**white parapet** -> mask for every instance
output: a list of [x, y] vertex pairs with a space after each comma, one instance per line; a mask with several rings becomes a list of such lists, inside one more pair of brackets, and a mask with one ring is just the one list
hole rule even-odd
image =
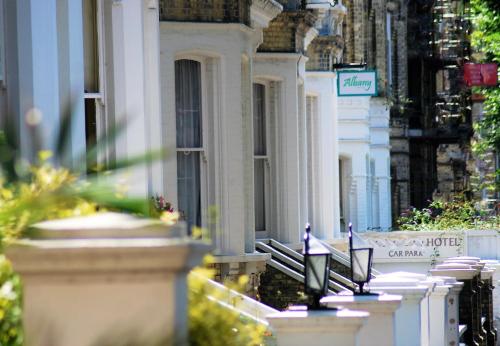
[[341, 295], [329, 296], [322, 299], [322, 302], [331, 308], [338, 307], [343, 307], [355, 310], [368, 311], [370, 314], [366, 324], [361, 329], [359, 333], [359, 346], [383, 345], [388, 346], [395, 346], [395, 331], [394, 327], [395, 321], [395, 311], [400, 307], [402, 299], [402, 295], [396, 295], [383, 294], [379, 295]]
[[395, 313], [395, 345], [416, 346], [421, 346], [423, 339], [421, 330], [422, 320], [426, 315], [422, 312], [421, 303], [423, 299], [427, 297], [429, 286], [421, 284], [421, 280], [416, 278], [402, 277], [391, 275], [382, 275], [370, 281], [370, 287], [373, 292], [384, 292], [390, 294], [401, 295], [403, 298], [401, 306]]
[[420, 302], [421, 314], [420, 326], [421, 338], [421, 346], [427, 346], [432, 345], [430, 338], [430, 331], [431, 321], [430, 308], [431, 296], [435, 290], [436, 284], [435, 280], [428, 280], [428, 277], [424, 274], [411, 272], [401, 271], [381, 275], [380, 277], [390, 277], [409, 278], [419, 280], [419, 285], [427, 286], [428, 290], [424, 297]]
[[37, 230], [31, 239], [22, 239], [8, 248], [6, 253], [23, 282], [23, 322], [27, 346], [44, 345], [62, 345], [83, 346], [111, 344], [127, 340], [142, 344], [158, 342], [168, 345], [185, 345], [187, 341], [187, 294], [186, 275], [191, 268], [200, 263], [202, 256], [211, 248], [206, 244], [172, 236], [169, 227], [153, 221], [108, 213], [94, 216], [60, 220], [36, 225]]
[[266, 316], [270, 325], [276, 336], [278, 346], [302, 346], [306, 345], [323, 346], [361, 346], [358, 342], [358, 333], [360, 329], [367, 320], [369, 313], [367, 312], [344, 310], [304, 310], [299, 311], [286, 311]]

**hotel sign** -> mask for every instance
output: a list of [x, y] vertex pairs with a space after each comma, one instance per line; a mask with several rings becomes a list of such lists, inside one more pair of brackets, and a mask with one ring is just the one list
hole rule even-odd
[[444, 258], [458, 256], [465, 254], [465, 235], [463, 231], [399, 231], [395, 232], [371, 232], [358, 234], [374, 248], [374, 260], [412, 261], [427, 260], [438, 260]]
[[338, 71], [338, 83], [337, 87], [338, 92], [338, 96], [376, 96], [378, 91], [377, 88], [377, 75], [376, 71], [354, 71]]

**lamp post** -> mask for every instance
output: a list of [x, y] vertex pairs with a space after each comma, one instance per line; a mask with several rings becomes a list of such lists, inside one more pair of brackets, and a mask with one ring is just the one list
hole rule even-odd
[[317, 238], [311, 235], [311, 229], [309, 223], [306, 226], [306, 232], [304, 236], [304, 249], [303, 253], [304, 257], [305, 293], [312, 297], [312, 302], [307, 308], [313, 310], [317, 309], [321, 309], [320, 300], [323, 296], [327, 295], [328, 289], [331, 253]]
[[364, 295], [371, 294], [363, 291], [364, 285], [370, 281], [371, 277], [371, 270], [373, 258], [373, 248], [369, 247], [363, 248], [353, 248], [352, 229], [352, 223], [349, 223], [349, 247], [350, 253], [351, 275], [351, 281], [355, 283], [359, 286], [359, 292], [354, 292], [354, 294]]

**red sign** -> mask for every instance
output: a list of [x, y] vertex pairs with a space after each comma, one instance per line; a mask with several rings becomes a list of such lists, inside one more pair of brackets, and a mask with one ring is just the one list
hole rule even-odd
[[497, 64], [493, 63], [480, 64], [470, 63], [465, 63], [464, 66], [464, 79], [467, 86], [497, 86]]
[[488, 63], [486, 64], [481, 64], [481, 73], [483, 80], [483, 85], [486, 86], [496, 86], [497, 84], [498, 71], [497, 64], [493, 63]]

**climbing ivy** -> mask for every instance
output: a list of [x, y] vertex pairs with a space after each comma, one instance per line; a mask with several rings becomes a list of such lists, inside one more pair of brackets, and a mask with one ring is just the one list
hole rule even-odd
[[[471, 35], [471, 42], [474, 49], [477, 62], [495, 62], [500, 64], [500, 3], [496, 0], [472, 0], [470, 2], [473, 27], [473, 31]], [[475, 125], [475, 130], [481, 134], [480, 140], [475, 145], [476, 152], [480, 154], [490, 150], [498, 151], [500, 148], [500, 88], [496, 87], [488, 88], [476, 88], [472, 92], [481, 94], [485, 97], [484, 106], [484, 116], [482, 120]], [[497, 171], [497, 178], [500, 174]]]

